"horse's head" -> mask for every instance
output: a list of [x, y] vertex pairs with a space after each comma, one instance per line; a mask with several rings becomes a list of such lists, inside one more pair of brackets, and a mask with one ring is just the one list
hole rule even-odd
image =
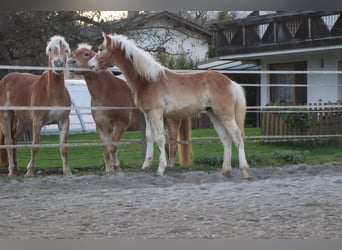
[[74, 68], [73, 69], [69, 71], [78, 74], [83, 75], [87, 73], [88, 71], [83, 70], [77, 71], [77, 68], [84, 69], [89, 68], [88, 63], [90, 59], [94, 57], [96, 53], [95, 52], [91, 50], [91, 46], [83, 43], [84, 44], [79, 44], [77, 49], [73, 51], [72, 52], [70, 57], [67, 61], [67, 67], [72, 68]]
[[98, 47], [98, 51], [94, 57], [90, 60], [88, 64], [91, 69], [96, 70], [104, 70], [110, 67], [114, 66], [113, 57], [112, 58], [113, 52], [113, 44], [111, 36], [103, 32], [103, 36], [104, 40], [102, 44]]
[[[58, 68], [64, 67], [67, 60], [70, 54], [70, 49], [68, 44], [63, 37], [57, 35], [52, 37], [51, 36], [50, 40], [47, 45], [46, 50], [46, 54], [48, 57], [49, 62], [48, 63], [49, 67]], [[62, 69], [54, 69], [53, 72], [58, 74], [62, 72]]]

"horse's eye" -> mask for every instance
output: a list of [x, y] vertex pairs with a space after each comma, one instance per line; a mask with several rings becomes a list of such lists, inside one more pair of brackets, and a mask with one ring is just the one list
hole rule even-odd
[[100, 52], [102, 52], [104, 49], [100, 47], [98, 50]]
[[85, 58], [86, 57], [89, 57], [89, 53], [85, 52], [87, 53], [84, 53]]

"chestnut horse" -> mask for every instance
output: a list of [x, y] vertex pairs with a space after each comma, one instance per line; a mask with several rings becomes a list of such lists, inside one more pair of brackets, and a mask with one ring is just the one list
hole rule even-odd
[[[25, 176], [32, 176], [34, 168], [36, 156], [40, 148], [36, 146], [40, 141], [40, 134], [42, 126], [50, 124], [57, 124], [60, 131], [60, 150], [63, 166], [63, 173], [67, 175], [71, 173], [68, 163], [68, 155], [66, 146], [70, 123], [69, 117], [71, 102], [69, 94], [64, 84], [64, 73], [60, 68], [65, 66], [65, 62], [70, 54], [70, 49], [68, 44], [62, 36], [53, 36], [48, 43], [46, 49], [46, 54], [48, 57], [48, 66], [54, 69], [46, 71], [40, 76], [24, 73], [18, 73], [16, 72], [10, 73], [1, 79], [0, 86], [0, 106], [8, 106], [9, 108], [5, 110], [0, 110], [0, 126], [4, 136], [4, 141], [5, 145], [15, 145], [20, 135], [29, 128], [32, 129], [32, 138], [31, 158], [28, 164]], [[16, 150], [12, 146], [7, 149], [9, 167], [8, 165], [9, 175], [14, 175], [17, 170]], [[64, 108], [51, 110], [42, 108], [38, 109], [31, 109], [37, 106], [59, 106]], [[18, 109], [11, 109], [10, 106], [17, 106], [28, 107], [28, 110]]]
[[219, 72], [213, 71], [190, 73], [177, 73], [162, 66], [147, 52], [137, 47], [135, 43], [122, 35], [110, 35], [103, 33], [104, 41], [100, 46], [97, 54], [89, 62], [90, 67], [97, 70], [115, 66], [119, 67], [123, 73], [133, 93], [135, 104], [143, 112], [146, 122], [146, 131], [147, 149], [142, 169], [148, 168], [152, 161], [154, 140], [158, 145], [160, 154], [157, 175], [163, 175], [166, 167], [166, 156], [164, 148], [165, 140], [163, 129], [163, 117], [179, 118], [186, 117], [205, 111], [209, 117], [220, 138], [224, 148], [224, 156], [221, 174], [226, 175], [231, 175], [231, 146], [233, 141], [238, 150], [239, 162], [242, 178], [249, 178], [249, 167], [245, 154], [243, 135], [246, 107], [246, 101], [243, 88], [238, 84]]
[[[108, 71], [86, 71], [85, 69], [89, 67], [88, 62], [96, 53], [91, 50], [91, 46], [86, 44], [80, 44], [78, 48], [72, 52], [70, 57], [67, 61], [67, 66], [70, 67], [70, 71], [78, 75], [82, 75], [86, 82], [91, 98], [91, 107], [114, 107], [114, 109], [108, 109], [104, 110], [98, 109], [92, 109], [92, 115], [96, 125], [96, 130], [104, 144], [103, 149], [103, 153], [105, 165], [105, 170], [108, 172], [120, 168], [120, 162], [117, 155], [117, 144], [126, 130], [131, 130], [136, 131], [140, 129], [140, 124], [142, 116], [140, 111], [135, 107], [131, 91], [125, 82]], [[169, 140], [176, 141], [179, 128], [181, 124], [181, 119], [172, 120], [168, 118], [165, 122], [168, 129]], [[175, 162], [175, 157], [177, 148], [177, 144], [174, 143], [169, 145], [166, 149], [168, 156], [168, 165], [173, 166]], [[182, 131], [187, 132], [181, 134], [182, 141], [187, 139], [191, 130], [187, 129]], [[180, 165], [186, 165], [190, 163], [183, 161], [189, 158], [185, 156], [180, 157]], [[123, 107], [123, 109], [116, 109], [119, 107]], [[76, 70], [79, 68], [84, 70]]]

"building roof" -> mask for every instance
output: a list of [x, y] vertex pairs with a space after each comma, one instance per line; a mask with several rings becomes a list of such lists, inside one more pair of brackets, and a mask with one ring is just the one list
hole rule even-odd
[[[265, 15], [259, 15], [255, 12], [245, 18], [229, 21], [215, 23], [212, 25], [213, 35], [213, 42], [217, 57], [199, 64], [197, 68], [204, 69], [224, 69], [233, 70], [237, 68], [254, 70], [259, 68], [258, 63], [261, 59], [266, 57], [296, 54], [310, 54], [334, 51], [342, 52], [342, 11], [283, 11]], [[255, 67], [251, 67], [254, 61]]]
[[185, 28], [193, 31], [205, 36], [210, 39], [213, 34], [205, 28], [193, 22], [174, 13], [167, 11], [163, 11], [161, 12], [155, 12], [144, 14], [140, 14], [132, 15], [132, 17], [127, 18], [112, 22], [109, 22], [113, 30], [118, 29], [120, 34], [124, 30], [133, 30], [138, 29], [142, 27], [144, 23], [149, 22], [154, 22], [161, 19], [166, 19], [174, 22], [176, 28], [184, 27]]

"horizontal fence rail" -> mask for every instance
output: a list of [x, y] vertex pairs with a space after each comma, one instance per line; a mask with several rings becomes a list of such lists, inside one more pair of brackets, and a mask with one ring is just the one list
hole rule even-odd
[[[338, 70], [310, 70], [306, 71], [302, 70], [294, 70], [296, 71], [290, 70], [248, 70], [244, 71], [238, 70], [214, 70], [226, 74], [342, 74], [342, 71]], [[58, 67], [36, 66], [24, 66], [16, 65], [18, 66], [12, 65], [0, 65], [0, 69], [7, 70], [13, 70], [36, 71], [54, 70], [73, 71], [90, 71], [90, 68], [84, 68], [62, 67]], [[175, 71], [180, 73], [185, 72], [183, 73], [192, 72], [204, 72], [208, 70], [182, 70], [178, 69], [173, 71]], [[118, 68], [108, 68], [106, 71], [120, 72]]]
[[[337, 139], [342, 140], [341, 122], [342, 118], [342, 103], [314, 103], [316, 104], [298, 105], [287, 105], [247, 106], [247, 112], [261, 114], [261, 136], [245, 136], [246, 142], [261, 142], [315, 140]], [[0, 110], [64, 110], [79, 111], [81, 115], [91, 115], [90, 110], [118, 110], [123, 109], [132, 110], [138, 108], [132, 107], [111, 107], [97, 106], [93, 107], [85, 106], [25, 106], [0, 106]], [[285, 115], [299, 111], [296, 109], [300, 109], [300, 113], [306, 114], [310, 114], [311, 124], [315, 124], [318, 129], [307, 130], [303, 133], [293, 129], [289, 129], [284, 120]], [[216, 70], [225, 74], [313, 74], [330, 74], [341, 75], [342, 71], [330, 70], [305, 71], [271, 70], [253, 70], [248, 71], [234, 70]], [[37, 147], [41, 148], [67, 146], [65, 147], [97, 147], [107, 145], [99, 141], [94, 142], [89, 142], [69, 143], [62, 145], [58, 143], [45, 143], [34, 145], [27, 143], [20, 143], [16, 145], [0, 145], [0, 149], [7, 148], [14, 148]], [[71, 70], [78, 71], [90, 71], [86, 68], [59, 68], [39, 66], [24, 66], [0, 65], [0, 69], [5, 70], [39, 71], [52, 70], [62, 70], [67, 71]], [[243, 84], [242, 82], [241, 86], [248, 87], [309, 87], [313, 88], [325, 86], [330, 86], [329, 83], [315, 84], [316, 85], [306, 84]], [[194, 138], [190, 141], [168, 141], [167, 143], [199, 144], [202, 143], [220, 143], [219, 137], [202, 137], [200, 138]], [[142, 144], [141, 140], [123, 140], [115, 144], [119, 145], [136, 144]], [[207, 70], [175, 70], [178, 72], [199, 72]], [[330, 127], [322, 128], [328, 123], [333, 125]], [[112, 68], [110, 71], [118, 72], [118, 69]], [[327, 132], [322, 133], [323, 130]]]

